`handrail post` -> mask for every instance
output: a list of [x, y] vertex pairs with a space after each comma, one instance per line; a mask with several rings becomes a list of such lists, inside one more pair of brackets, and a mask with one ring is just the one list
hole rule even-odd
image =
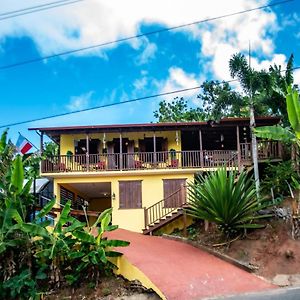
[[144, 207], [144, 216], [145, 230], [147, 228], [148, 224], [148, 218], [147, 209], [148, 208]]
[[241, 172], [241, 152], [240, 141], [239, 126], [236, 126], [237, 143], [237, 147], [238, 163], [238, 171]]
[[182, 205], [186, 203], [186, 192], [185, 185], [183, 184], [181, 184], [180, 195], [181, 195], [180, 199], [181, 197], [181, 202], [180, 204]]

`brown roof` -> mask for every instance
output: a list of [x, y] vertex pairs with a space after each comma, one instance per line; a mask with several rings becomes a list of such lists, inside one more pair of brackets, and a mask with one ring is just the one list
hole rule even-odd
[[[184, 122], [162, 123], [153, 123], [131, 124], [98, 125], [76, 126], [54, 127], [41, 127], [29, 128], [29, 130], [37, 130], [47, 135], [51, 138], [57, 141], [59, 138], [60, 134], [92, 133], [111, 132], [122, 132], [145, 131], [159, 131], [174, 130], [191, 129], [195, 129], [203, 127], [220, 126], [237, 126], [235, 125], [245, 126], [249, 125], [249, 118], [235, 118], [231, 117], [229, 118], [224, 118], [217, 122], [216, 121], [194, 122]], [[263, 117], [256, 117], [256, 124], [260, 126], [271, 125], [276, 124], [280, 122], [280, 117], [261, 116]]]

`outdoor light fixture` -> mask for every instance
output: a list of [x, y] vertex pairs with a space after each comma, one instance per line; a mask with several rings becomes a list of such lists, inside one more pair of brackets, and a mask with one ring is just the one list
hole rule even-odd
[[112, 200], [115, 200], [116, 198], [116, 196], [114, 192], [112, 194]]
[[105, 149], [106, 139], [106, 135], [104, 132], [103, 136], [103, 140], [102, 141]]

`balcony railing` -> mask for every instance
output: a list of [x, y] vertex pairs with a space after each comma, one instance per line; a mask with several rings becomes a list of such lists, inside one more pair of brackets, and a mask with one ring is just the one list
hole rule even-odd
[[[241, 167], [237, 164], [240, 160], [240, 165], [252, 163], [252, 152], [251, 143], [240, 143], [240, 152], [229, 150], [210, 150], [178, 151], [148, 152], [103, 154], [77, 155], [68, 156], [66, 155], [55, 156], [42, 161], [41, 169], [42, 173], [82, 172], [122, 171], [160, 169], [177, 169], [200, 168], [215, 168], [220, 166], [235, 167]], [[281, 144], [275, 141], [258, 141], [258, 160], [275, 159], [280, 159], [282, 155], [282, 149]]]
[[[280, 142], [274, 141], [257, 141], [258, 159], [261, 160], [265, 160], [270, 159], [272, 160], [277, 159], [281, 159], [282, 157], [282, 145]], [[240, 144], [241, 152], [241, 158], [242, 162], [252, 162], [252, 147], [251, 143], [242, 143]]]
[[154, 152], [126, 153], [121, 154], [117, 153], [111, 154], [74, 155], [70, 156], [65, 155], [55, 156], [42, 161], [41, 169], [42, 173], [80, 172], [103, 171], [118, 171], [158, 169], [173, 169], [196, 168], [213, 168], [221, 166], [237, 167], [238, 158], [237, 151], [225, 150], [200, 150], [198, 151], [176, 151], [172, 152], [168, 151], [162, 152]]

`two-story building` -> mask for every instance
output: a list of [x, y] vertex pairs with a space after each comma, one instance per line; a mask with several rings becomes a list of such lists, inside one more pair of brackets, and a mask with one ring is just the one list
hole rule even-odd
[[[114, 224], [118, 224], [122, 228], [139, 232], [143, 230], [154, 226], [185, 203], [185, 193], [183, 187], [187, 181], [193, 181], [197, 173], [215, 169], [221, 166], [225, 166], [230, 169], [241, 169], [252, 164], [251, 137], [248, 118], [226, 118], [216, 122], [163, 123], [81, 126], [38, 128], [29, 128], [39, 132], [43, 146], [43, 136], [46, 135], [60, 146], [60, 156], [51, 157], [41, 163], [41, 175], [53, 179], [54, 185], [54, 193], [58, 203], [63, 204], [68, 200], [72, 201], [73, 214], [82, 215], [82, 205], [86, 205], [90, 220], [95, 219], [100, 212], [107, 208], [113, 207], [112, 219]], [[281, 158], [281, 147], [277, 142], [265, 141], [258, 141], [258, 155], [260, 161], [268, 159], [276, 160]], [[273, 117], [256, 117], [256, 126], [273, 125], [279, 123], [279, 118]]]

